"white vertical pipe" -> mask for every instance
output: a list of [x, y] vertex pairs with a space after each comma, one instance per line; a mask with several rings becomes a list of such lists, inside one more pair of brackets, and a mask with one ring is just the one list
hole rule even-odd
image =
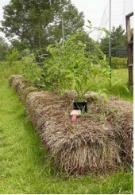
[[111, 23], [112, 17], [111, 19], [112, 16], [111, 11], [112, 3], [111, 5], [111, 0], [109, 0], [109, 34], [110, 32], [109, 37], [109, 59], [110, 73], [110, 80], [111, 78], [111, 67], [112, 69], [111, 57], [112, 53], [111, 48]]

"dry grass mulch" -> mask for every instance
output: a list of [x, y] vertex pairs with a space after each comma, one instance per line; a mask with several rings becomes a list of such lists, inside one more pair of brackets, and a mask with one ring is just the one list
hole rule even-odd
[[105, 172], [117, 169], [121, 166], [125, 166], [132, 165], [133, 158], [132, 154], [133, 138], [133, 111], [132, 104], [128, 102], [120, 100], [114, 97], [112, 97], [106, 101], [103, 96], [93, 93], [86, 94], [86, 98], [88, 105], [88, 112], [81, 115], [75, 123], [71, 121], [70, 113], [72, 109], [72, 102], [76, 94], [73, 92], [68, 92], [63, 96], [48, 92], [37, 91], [37, 89], [29, 83], [23, 80], [23, 77], [19, 75], [13, 75], [9, 78], [9, 82], [12, 87], [16, 89], [21, 99], [26, 102], [27, 111], [30, 119], [39, 132], [42, 142], [49, 150], [58, 166], [69, 174], [83, 174], [89, 171], [92, 172]]

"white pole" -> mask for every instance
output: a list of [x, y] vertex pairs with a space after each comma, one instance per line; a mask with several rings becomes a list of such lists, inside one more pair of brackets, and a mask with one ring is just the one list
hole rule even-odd
[[111, 54], [112, 56], [111, 51], [111, 0], [109, 0], [109, 34], [110, 32], [109, 39], [109, 59], [110, 73], [110, 80], [111, 78], [111, 67], [112, 69], [111, 65], [112, 67], [111, 60]]
[[[64, 23], [63, 12], [61, 17], [62, 27], [62, 40], [63, 42], [65, 38], [64, 29]], [[61, 3], [63, 2], [60, 0], [60, 4]]]
[[64, 42], [64, 20], [62, 15], [62, 36]]

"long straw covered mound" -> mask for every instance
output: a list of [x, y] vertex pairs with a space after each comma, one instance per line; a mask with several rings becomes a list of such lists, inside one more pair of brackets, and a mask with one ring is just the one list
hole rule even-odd
[[9, 78], [9, 85], [13, 87], [17, 92], [19, 95], [21, 99], [22, 100], [26, 101], [25, 100], [28, 94], [29, 93], [33, 91], [37, 91], [39, 90], [35, 87], [33, 85], [31, 82], [24, 80], [22, 76], [20, 75], [11, 75]]
[[[128, 102], [122, 101], [115, 98], [111, 98], [107, 103], [103, 97], [97, 97], [97, 95], [91, 93], [86, 95], [86, 97], [88, 104], [88, 113], [82, 115], [75, 123], [71, 122], [70, 113], [72, 109], [72, 101], [75, 95], [70, 92], [61, 97], [56, 94], [47, 92], [32, 92], [27, 95], [26, 107], [27, 105], [27, 111], [31, 121], [35, 125], [38, 130], [42, 140], [44, 144], [50, 151], [50, 152], [55, 159], [57, 164], [63, 170], [70, 174], [83, 174], [88, 171], [95, 172], [105, 172], [113, 169], [118, 169], [121, 165], [126, 164], [132, 164], [132, 133], [133, 129], [132, 108], [132, 104]], [[13, 76], [9, 80], [11, 85], [18, 91], [23, 82], [23, 80], [16, 85], [14, 85], [15, 81], [19, 78]], [[26, 94], [24, 87], [24, 93]]]

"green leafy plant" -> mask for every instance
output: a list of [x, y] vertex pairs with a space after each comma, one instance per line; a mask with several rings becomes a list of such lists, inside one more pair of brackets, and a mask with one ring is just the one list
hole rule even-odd
[[[77, 100], [80, 101], [84, 100], [84, 96], [86, 92], [90, 90], [94, 87], [100, 82], [109, 76], [109, 68], [106, 61], [106, 56], [104, 55], [95, 41], [89, 38], [89, 42], [84, 43], [80, 40], [78, 40], [78, 37], [83, 36], [83, 33], [77, 33], [71, 36], [61, 44], [60, 43], [56, 43], [48, 47], [47, 50], [51, 55], [51, 57], [47, 59], [45, 64], [44, 64], [42, 73], [40, 77], [40, 86], [41, 86], [48, 90], [55, 91], [61, 94], [67, 90], [75, 90], [77, 93]], [[88, 46], [93, 49], [86, 50]]]
[[26, 79], [36, 83], [36, 82], [38, 79], [38, 77], [40, 73], [40, 68], [37, 64], [35, 59], [35, 55], [32, 53], [31, 53], [29, 49], [25, 49], [27, 50], [24, 50], [22, 54], [22, 58], [21, 62], [23, 66], [23, 74]]
[[126, 58], [112, 57], [112, 61], [111, 59], [112, 63], [112, 68], [115, 69], [120, 69], [127, 68], [127, 58]]
[[19, 58], [19, 53], [17, 49], [15, 48], [11, 50], [7, 55], [7, 60], [10, 66], [14, 64], [13, 63]]

